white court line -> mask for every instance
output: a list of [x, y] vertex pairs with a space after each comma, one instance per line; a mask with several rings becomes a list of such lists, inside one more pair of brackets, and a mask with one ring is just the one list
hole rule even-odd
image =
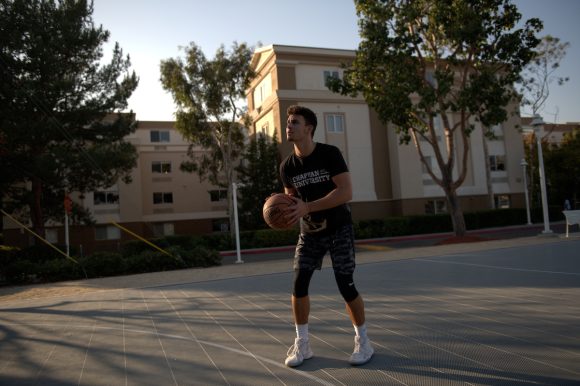
[[[203, 311], [213, 320], [213, 322], [216, 324], [229, 336], [241, 347], [247, 352], [250, 353], [253, 358], [266, 370], [282, 384], [286, 384], [266, 366], [248, 349], [226, 328], [217, 320], [206, 310]], [[210, 292], [206, 292], [209, 296], [216, 300], [220, 301], [223, 305], [233, 310], [232, 308]]]
[[172, 368], [166, 353], [164, 346], [152, 315], [151, 314], [147, 301], [144, 296], [142, 291], [140, 291], [140, 294], [145, 305], [151, 322], [157, 336], [158, 341], [160, 345], [167, 365], [169, 369], [170, 373], [175, 385], [179, 385], [176, 379]]
[[[491, 308], [465, 303], [454, 301], [449, 300], [449, 301], [423, 295], [416, 295], [428, 299], [432, 299], [441, 301], [455, 305], [459, 305], [464, 306], [470, 308], [488, 311], [497, 314], [501, 314], [516, 318], [517, 319], [521, 319], [521, 315], [514, 314], [503, 311], [497, 310]], [[546, 334], [569, 340], [571, 336], [567, 335], [564, 335], [544, 330], [515, 324], [506, 323], [496, 319], [489, 319], [496, 322], [510, 326], [529, 330], [534, 332], [538, 332], [542, 334]], [[465, 296], [457, 295], [453, 295], [454, 297], [473, 299]], [[556, 322], [546, 321], [553, 324], [556, 323], [559, 327], [561, 324]], [[471, 315], [470, 313], [465, 315]]]
[[[168, 338], [193, 342], [203, 345], [209, 346], [228, 351], [244, 356], [252, 358], [258, 358], [262, 361], [277, 367], [291, 372], [313, 381], [319, 384], [329, 386], [334, 386], [334, 385], [310, 373], [292, 368], [271, 359], [267, 358], [245, 351], [219, 344], [190, 337], [172, 334], [159, 333], [157, 330], [151, 331], [132, 329], [125, 329], [125, 331], [138, 334], [153, 335]], [[88, 325], [68, 325], [69, 328], [90, 329], [102, 330], [119, 331], [119, 327], [100, 326]], [[44, 326], [62, 326], [61, 324], [31, 323], [8, 323], [8, 325], [24, 325], [35, 326], [39, 325]]]
[[125, 300], [126, 298], [125, 293], [126, 293], [125, 289], [123, 289], [121, 295], [121, 300], [122, 322], [122, 332], [123, 340], [122, 338], [123, 350], [124, 368], [125, 382], [125, 386], [129, 385], [128, 384], [127, 363], [126, 346], [125, 323]]
[[87, 348], [86, 348], [84, 357], [79, 376], [77, 385], [81, 385], [81, 383], [85, 367], [86, 367], [87, 358], [95, 332], [95, 328], [97, 327], [97, 322], [95, 322], [93, 326], [93, 331], [92, 329], [91, 335], [87, 344]]
[[[389, 351], [407, 359], [411, 359], [411, 357], [403, 353], [381, 344], [371, 339], [371, 341], [375, 345], [387, 351]], [[443, 374], [450, 374], [440, 369], [433, 367], [429, 366], [430, 369], [436, 372]], [[369, 323], [367, 319], [367, 324], [376, 326], [384, 330], [391, 331], [379, 325], [370, 323]], [[333, 312], [339, 314], [343, 314], [329, 307], [323, 307]], [[402, 334], [392, 331], [396, 335], [401, 336], [405, 338], [414, 339], [406, 336]], [[320, 295], [321, 298], [333, 299], [325, 295]], [[398, 382], [403, 383], [402, 381], [398, 380]], [[368, 310], [364, 311], [368, 313]], [[393, 378], [390, 375], [388, 376]]]
[[[547, 363], [536, 359], [527, 357], [510, 351], [499, 348], [465, 337], [460, 336], [447, 331], [448, 330], [439, 330], [425, 326], [419, 323], [404, 321], [404, 319], [380, 312], [374, 311], [370, 308], [366, 311], [370, 313], [378, 314], [386, 317], [392, 319], [408, 323], [434, 332], [441, 333], [454, 337], [463, 341], [472, 343], [513, 356], [560, 370], [562, 370], [576, 375], [580, 375], [578, 372]], [[473, 362], [478, 363], [495, 370], [501, 371], [502, 370], [489, 365], [487, 365], [474, 359], [471, 359], [465, 356], [420, 340], [397, 332], [386, 328], [386, 327], [376, 324], [370, 324], [382, 329], [426, 345]], [[338, 312], [330, 308], [324, 307], [337, 314]]]
[[[54, 344], [40, 367], [37, 372], [35, 379], [37, 383], [46, 366], [49, 361], [52, 357], [58, 346], [57, 344]], [[70, 325], [71, 321], [77, 317], [74, 309], [69, 311], [71, 315], [67, 318], [66, 323], [63, 327], [63, 323], [51, 325], [52, 326], [61, 327], [62, 331], [67, 331]], [[84, 303], [87, 294], [83, 294], [80, 299], [75, 303], [77, 310], [81, 308], [79, 307]], [[40, 324], [41, 326], [46, 324]], [[56, 332], [56, 329], [52, 331]], [[23, 324], [22, 322], [18, 324]]]
[[[208, 359], [222, 378], [226, 384], [230, 385], [230, 383], [225, 375], [211, 356], [204, 346], [198, 343], [198, 345], [204, 353]], [[180, 319], [185, 326], [190, 335], [197, 341], [197, 335], [193, 332], [189, 326], [185, 321], [182, 316], [175, 308], [169, 299], [165, 295], [163, 291], [163, 296], [164, 296]], [[191, 299], [196, 299], [192, 296], [188, 296], [183, 290], [180, 290], [181, 294], [183, 295], [186, 300]]]
[[[436, 317], [450, 322], [451, 323], [462, 325], [467, 327], [492, 333], [528, 343], [533, 343], [534, 345], [538, 345], [550, 348], [550, 349], [559, 351], [576, 356], [580, 356], [580, 353], [541, 343], [523, 338], [518, 337], [492, 330], [473, 326], [439, 317]], [[539, 332], [543, 334], [550, 334], [542, 330], [532, 328], [524, 326], [519, 326], [491, 318], [479, 315], [457, 311], [449, 308], [439, 307], [436, 309], [461, 315], [466, 317], [480, 319], [520, 329], [527, 329], [534, 332]], [[444, 303], [451, 303], [453, 302], [423, 295], [413, 295], [416, 296], [421, 297], [432, 301], [433, 300]], [[419, 315], [429, 315], [426, 313], [422, 313]]]
[[[537, 292], [539, 288], [523, 287], [515, 288], [510, 286], [510, 294], [515, 294], [511, 296], [503, 295], [499, 293], [501, 290], [494, 288], [485, 287], [486, 294], [501, 299], [506, 298], [512, 300], [517, 300], [526, 303], [544, 305], [548, 299], [548, 301], [559, 301], [563, 300], [563, 293], [559, 293], [552, 295], [544, 295]], [[452, 287], [442, 287], [445, 288], [451, 288], [456, 291], [471, 293], [474, 289], [468, 289]], [[565, 308], [576, 311], [580, 311], [580, 307], [569, 305], [560, 305], [559, 308]], [[575, 302], [580, 294], [566, 294], [573, 298]], [[530, 296], [540, 298], [540, 300], [529, 299]], [[544, 292], [550, 289], [541, 288]]]
[[572, 272], [549, 271], [520, 268], [503, 267], [481, 264], [467, 263], [450, 261], [446, 261], [426, 259], [415, 259], [413, 260], [432, 263], [447, 264], [461, 265], [479, 267], [484, 268], [488, 268], [500, 270], [519, 271], [524, 272], [541, 273], [561, 275], [580, 276], [580, 273]]

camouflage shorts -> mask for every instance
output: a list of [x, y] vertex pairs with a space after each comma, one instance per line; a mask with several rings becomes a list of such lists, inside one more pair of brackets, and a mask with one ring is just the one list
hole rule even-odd
[[352, 223], [339, 228], [333, 233], [329, 235], [321, 235], [301, 232], [296, 248], [294, 259], [294, 269], [305, 269], [309, 270], [320, 269], [322, 265], [323, 257], [329, 251], [334, 271], [340, 274], [353, 274], [355, 266], [354, 233]]

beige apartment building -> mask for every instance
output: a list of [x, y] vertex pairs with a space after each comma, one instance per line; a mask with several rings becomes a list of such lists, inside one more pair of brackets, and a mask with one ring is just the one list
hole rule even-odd
[[[445, 212], [445, 196], [422, 167], [417, 153], [413, 145], [400, 145], [394, 130], [382, 124], [362, 98], [345, 97], [331, 92], [325, 87], [326, 76], [342, 76], [341, 64], [353, 59], [356, 52], [349, 50], [273, 45], [256, 50], [251, 63], [258, 74], [247, 93], [248, 110], [254, 121], [251, 131], [277, 135], [281, 139], [280, 150], [283, 157], [292, 150], [285, 138], [286, 108], [294, 104], [305, 105], [317, 113], [319, 122], [315, 137], [316, 141], [332, 144], [340, 148], [349, 166], [354, 188], [351, 206], [354, 219], [377, 219], [397, 215], [407, 215]], [[136, 146], [139, 157], [130, 185], [121, 182], [96, 192], [72, 195], [73, 200], [89, 209], [94, 215], [96, 226], [70, 226], [70, 245], [89, 253], [96, 249], [117, 249], [122, 242], [134, 239], [133, 235], [112, 224], [116, 223], [145, 238], [176, 234], [202, 234], [228, 230], [226, 192], [199, 180], [197, 175], [180, 171], [180, 165], [187, 157], [188, 144], [174, 127], [174, 122], [160, 122], [142, 121], [127, 139]], [[523, 207], [523, 177], [520, 162], [524, 155], [522, 137], [516, 128], [520, 117], [514, 117], [495, 128], [497, 140], [487, 140], [494, 194], [500, 207]], [[472, 133], [468, 177], [459, 191], [464, 211], [471, 211], [489, 208], [489, 203], [481, 128]], [[5, 239], [12, 245], [29, 245], [31, 236], [4, 217]], [[64, 245], [64, 230], [61, 224], [47, 224], [47, 240]]]
[[[96, 249], [117, 250], [122, 242], [136, 239], [131, 233], [147, 238], [178, 234], [202, 234], [227, 230], [227, 210], [226, 191], [218, 189], [207, 182], [200, 182], [198, 175], [180, 171], [180, 165], [187, 157], [188, 144], [174, 127], [174, 122], [161, 122], [145, 121], [139, 123], [135, 132], [125, 139], [136, 147], [138, 154], [137, 166], [132, 172], [132, 183], [126, 184], [120, 181], [115, 185], [98, 191], [81, 194], [75, 192], [71, 196], [72, 200], [90, 210], [96, 222], [95, 226], [70, 225], [69, 237], [71, 247], [89, 254]], [[31, 245], [33, 236], [22, 230], [13, 222], [5, 216], [4, 221], [5, 238], [9, 244], [22, 246]], [[65, 233], [62, 224], [47, 223], [46, 238], [51, 243], [65, 244]], [[115, 223], [130, 231], [128, 232], [115, 225]]]
[[[258, 73], [247, 94], [249, 112], [254, 120], [253, 132], [264, 132], [282, 139], [280, 147], [283, 157], [291, 151], [291, 146], [285, 140], [285, 112], [288, 106], [295, 104], [307, 106], [317, 113], [319, 123], [315, 135], [315, 141], [333, 144], [340, 148], [349, 166], [354, 188], [351, 206], [355, 219], [383, 218], [389, 216], [445, 212], [445, 197], [441, 188], [435, 184], [423, 168], [414, 145], [400, 145], [395, 130], [382, 124], [375, 113], [362, 98], [352, 98], [333, 93], [325, 87], [325, 79], [330, 76], [343, 76], [342, 64], [354, 60], [355, 51], [347, 50], [277, 45], [270, 45], [256, 50], [252, 60], [252, 66]], [[459, 191], [464, 211], [471, 211], [489, 208], [489, 197], [483, 141], [487, 142], [493, 193], [498, 207], [523, 206], [523, 177], [520, 162], [524, 155], [521, 135], [516, 127], [521, 121], [515, 116], [494, 128], [496, 140], [484, 140], [480, 126], [470, 135], [471, 147], [467, 179]], [[427, 152], [426, 156], [434, 162], [432, 155]]]

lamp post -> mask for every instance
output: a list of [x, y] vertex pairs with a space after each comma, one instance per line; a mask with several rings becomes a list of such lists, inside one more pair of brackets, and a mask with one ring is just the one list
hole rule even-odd
[[527, 224], [529, 225], [533, 224], [531, 222], [529, 199], [527, 181], [527, 175], [526, 168], [528, 165], [524, 157], [519, 164], [522, 166], [523, 170], [523, 182], [524, 186], [525, 200], [527, 219]]
[[535, 134], [537, 143], [538, 153], [539, 173], [542, 205], [543, 213], [544, 229], [541, 234], [549, 235], [554, 233], [549, 226], [549, 218], [547, 198], [545, 175], [542, 146], [541, 141], [541, 133], [543, 128], [544, 122], [540, 115], [536, 114], [533, 118], [531, 124], [532, 128], [523, 129], [524, 132]]
[[240, 242], [239, 229], [238, 213], [237, 194], [237, 186], [243, 186], [243, 184], [239, 184], [233, 181], [232, 186], [233, 203], [234, 215], [235, 234], [236, 242], [236, 252], [237, 256], [236, 263], [243, 263], [243, 260], [241, 258]]

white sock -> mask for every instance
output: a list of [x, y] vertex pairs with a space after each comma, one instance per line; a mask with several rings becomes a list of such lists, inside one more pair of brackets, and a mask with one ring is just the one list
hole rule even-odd
[[296, 324], [296, 326], [297, 338], [305, 340], [309, 340], [308, 324], [304, 324], [300, 325]]
[[356, 336], [360, 337], [361, 338], [366, 338], [367, 336], [367, 330], [366, 323], [363, 323], [363, 324], [359, 326], [353, 325], [354, 327]]

